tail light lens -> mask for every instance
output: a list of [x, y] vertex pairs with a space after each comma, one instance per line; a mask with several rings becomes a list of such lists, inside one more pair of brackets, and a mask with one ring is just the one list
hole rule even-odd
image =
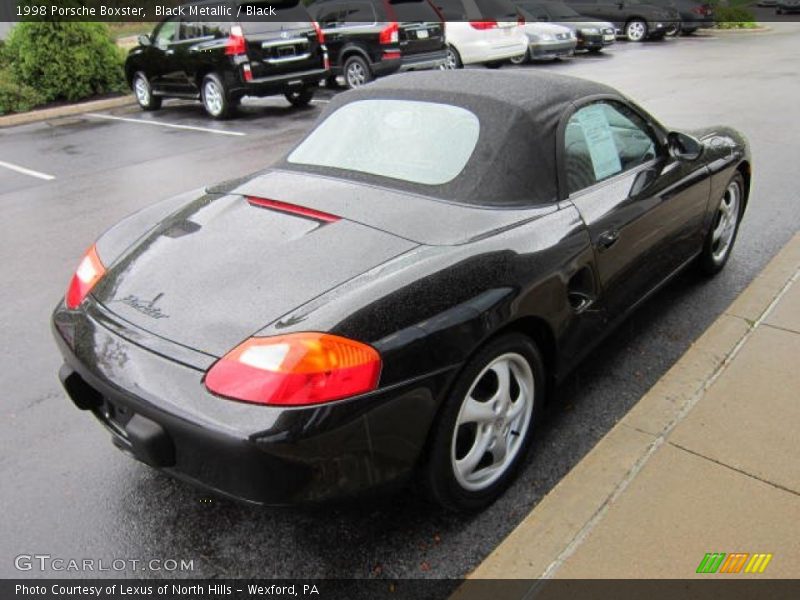
[[325, 38], [324, 33], [319, 25], [317, 21], [312, 21], [313, 26], [316, 33], [317, 39], [320, 44], [324, 44], [325, 40]]
[[524, 16], [520, 14], [518, 17], [517, 24], [520, 26], [524, 26], [526, 23]]
[[81, 304], [91, 291], [96, 284], [104, 275], [106, 271], [104, 266], [100, 260], [95, 245], [92, 245], [84, 255], [76, 271], [71, 280], [67, 291], [65, 300], [67, 308], [74, 310]]
[[311, 332], [290, 334], [275, 337], [249, 338], [213, 365], [206, 375], [205, 384], [208, 390], [215, 394], [232, 399], [267, 405], [305, 405], [323, 403], [371, 391], [377, 387], [382, 362], [377, 351], [366, 344], [331, 334]]
[[477, 30], [487, 30], [499, 27], [498, 26], [497, 21], [491, 20], [486, 21], [470, 21], [470, 25]]
[[398, 43], [399, 39], [399, 25], [397, 22], [393, 22], [382, 30], [379, 35], [379, 43], [383, 45], [390, 44], [394, 44]]
[[230, 30], [230, 34], [227, 40], [225, 48], [225, 54], [229, 56], [234, 56], [244, 54], [246, 53], [246, 43], [241, 25], [233, 25]]

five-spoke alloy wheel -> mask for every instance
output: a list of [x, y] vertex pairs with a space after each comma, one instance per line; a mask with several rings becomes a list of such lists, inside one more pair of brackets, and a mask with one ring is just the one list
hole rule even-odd
[[448, 508], [456, 510], [477, 510], [493, 502], [512, 480], [530, 444], [538, 405], [543, 400], [545, 383], [544, 367], [539, 351], [531, 339], [520, 333], [507, 333], [489, 342], [467, 363], [447, 399], [433, 432], [426, 479], [429, 492], [435, 501]]
[[714, 275], [724, 267], [731, 253], [735, 241], [744, 207], [744, 182], [741, 174], [737, 172], [731, 179], [726, 187], [717, 207], [699, 259], [699, 264], [702, 271], [709, 275]]

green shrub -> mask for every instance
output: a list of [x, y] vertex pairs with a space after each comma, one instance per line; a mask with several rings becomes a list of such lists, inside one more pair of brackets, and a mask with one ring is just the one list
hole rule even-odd
[[3, 51], [12, 73], [19, 83], [36, 89], [46, 102], [58, 100], [76, 101], [96, 95], [124, 90], [125, 85], [121, 55], [114, 43], [105, 24], [84, 22], [20, 22], [12, 29]]
[[29, 86], [18, 83], [8, 68], [0, 68], [0, 115], [15, 112], [22, 112], [27, 111], [45, 102], [44, 97], [36, 90]]
[[725, 29], [748, 28], [752, 28], [756, 27], [755, 18], [754, 14], [749, 10], [739, 7], [727, 7], [717, 6], [714, 10], [714, 16], [718, 27]]

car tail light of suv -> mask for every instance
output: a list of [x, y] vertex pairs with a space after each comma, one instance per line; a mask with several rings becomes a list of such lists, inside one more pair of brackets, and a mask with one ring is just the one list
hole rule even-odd
[[229, 56], [238, 56], [246, 53], [246, 42], [242, 28], [238, 25], [233, 25], [230, 30], [230, 33], [226, 43], [225, 54]]
[[399, 24], [396, 22], [392, 22], [380, 32], [379, 37], [379, 43], [382, 45], [395, 44], [399, 42]]
[[491, 20], [485, 20], [483, 21], [470, 21], [471, 27], [477, 30], [486, 30], [493, 29], [498, 27], [497, 21]]

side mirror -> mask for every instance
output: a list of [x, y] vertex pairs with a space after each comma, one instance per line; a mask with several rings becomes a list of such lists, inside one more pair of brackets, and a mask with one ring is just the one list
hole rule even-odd
[[145, 35], [143, 34], [138, 36], [138, 41], [139, 45], [144, 46], [149, 46], [153, 43], [149, 35]]
[[687, 134], [680, 132], [670, 132], [667, 137], [669, 151], [670, 155], [679, 160], [690, 161], [696, 160], [702, 154], [703, 146], [701, 142], [695, 138]]

